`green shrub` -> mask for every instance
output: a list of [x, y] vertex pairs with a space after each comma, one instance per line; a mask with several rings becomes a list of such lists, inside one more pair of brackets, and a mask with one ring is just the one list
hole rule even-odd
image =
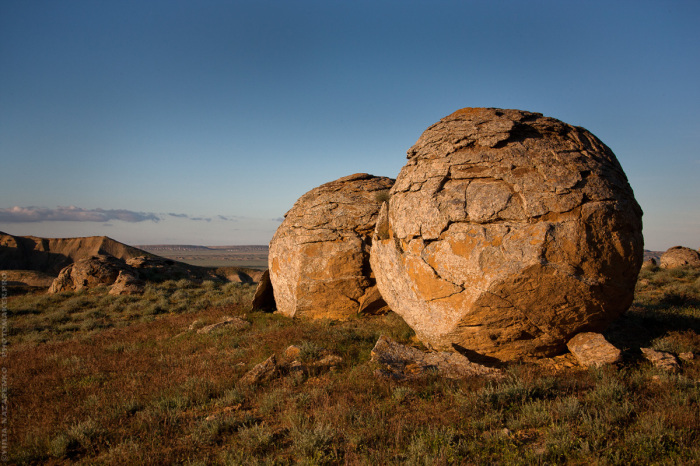
[[388, 202], [390, 199], [390, 191], [388, 190], [378, 190], [380, 191], [376, 191], [374, 197], [375, 197], [375, 201], [379, 203]]

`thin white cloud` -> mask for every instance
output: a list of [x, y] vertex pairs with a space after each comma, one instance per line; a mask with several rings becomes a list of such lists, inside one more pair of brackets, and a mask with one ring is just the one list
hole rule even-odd
[[73, 206], [65, 207], [58, 207], [53, 209], [30, 206], [26, 207], [15, 206], [11, 208], [0, 209], [0, 222], [5, 223], [24, 223], [54, 221], [95, 222], [107, 222], [113, 220], [119, 220], [132, 223], [136, 222], [149, 221], [157, 222], [161, 220], [156, 214], [143, 212], [137, 212], [124, 209], [85, 209]]
[[217, 215], [212, 217], [206, 216], [195, 216], [187, 214], [174, 212], [162, 213], [138, 212], [124, 209], [86, 209], [74, 206], [65, 207], [49, 208], [31, 206], [27, 207], [16, 206], [9, 208], [0, 208], [0, 223], [32, 223], [57, 221], [80, 222], [100, 222], [110, 226], [108, 222], [116, 220], [133, 223], [147, 221], [158, 222], [169, 219], [179, 219], [210, 223], [215, 220], [230, 222], [239, 222], [244, 217]]

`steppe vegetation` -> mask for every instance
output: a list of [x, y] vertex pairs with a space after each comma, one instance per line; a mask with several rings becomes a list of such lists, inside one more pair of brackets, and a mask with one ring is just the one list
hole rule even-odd
[[[697, 359], [682, 361], [679, 373], [663, 372], [641, 358], [640, 346], [676, 353], [700, 353], [700, 271], [688, 269], [642, 271], [633, 307], [605, 335], [624, 352], [625, 360], [619, 367], [555, 369], [551, 364], [510, 364], [500, 382], [477, 379], [455, 381], [432, 377], [404, 383], [375, 377], [369, 352], [382, 333], [402, 342], [416, 344], [411, 329], [396, 315], [357, 318], [344, 322], [295, 320], [250, 309], [253, 286], [233, 283], [169, 281], [149, 286], [142, 297], [109, 296], [103, 288], [80, 293], [32, 294], [9, 298], [9, 328], [8, 381], [10, 462], [20, 464], [430, 464], [691, 464], [700, 462], [700, 365]], [[298, 345], [300, 362], [310, 363], [329, 353], [344, 358], [335, 369], [316, 368], [309, 363], [303, 371], [290, 371], [258, 386], [243, 386], [240, 377], [273, 353], [282, 360], [288, 345]], [[245, 330], [226, 327], [206, 335], [195, 330], [233, 315], [251, 323]]]

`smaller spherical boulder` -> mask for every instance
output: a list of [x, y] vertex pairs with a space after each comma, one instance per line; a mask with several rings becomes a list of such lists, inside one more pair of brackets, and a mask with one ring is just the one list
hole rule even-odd
[[271, 283], [278, 312], [291, 317], [299, 317], [344, 319], [358, 313], [363, 296], [376, 283], [369, 264], [369, 253], [378, 211], [394, 180], [365, 174], [355, 174], [322, 185], [304, 194], [286, 215], [270, 243], [268, 258]]

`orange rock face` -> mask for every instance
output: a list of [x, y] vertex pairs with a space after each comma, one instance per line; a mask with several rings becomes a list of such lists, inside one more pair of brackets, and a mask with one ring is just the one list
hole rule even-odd
[[623, 171], [611, 150], [587, 131], [538, 114], [516, 110], [465, 109], [448, 116], [426, 130], [408, 153], [408, 163], [403, 167], [379, 215], [370, 260], [381, 293], [391, 309], [401, 315], [424, 343], [437, 349], [450, 349], [454, 345], [504, 360], [557, 354], [574, 334], [584, 330], [599, 331], [626, 310], [632, 302], [634, 287], [643, 257], [642, 214]]
[[310, 191], [301, 197], [287, 214], [270, 243], [269, 256], [269, 272], [278, 311], [290, 317], [334, 318], [341, 320], [357, 313], [363, 297], [375, 283], [369, 265], [369, 254], [372, 236], [382, 198], [394, 183], [392, 179], [364, 174], [355, 174], [323, 185]]

